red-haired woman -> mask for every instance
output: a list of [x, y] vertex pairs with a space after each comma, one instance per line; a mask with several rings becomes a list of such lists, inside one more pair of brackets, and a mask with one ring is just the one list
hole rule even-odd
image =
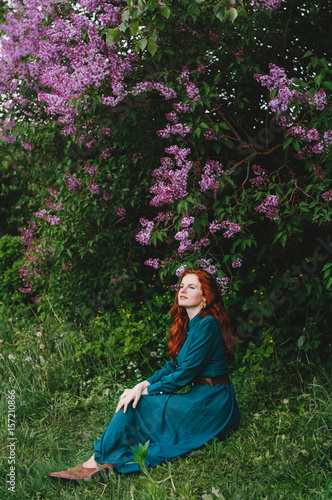
[[[215, 280], [211, 275], [201, 269], [187, 268], [181, 276], [177, 294], [170, 312], [172, 324], [169, 334], [169, 351], [172, 359], [152, 376], [121, 395], [114, 417], [100, 438], [95, 444], [95, 453], [88, 461], [67, 471], [53, 473], [50, 477], [71, 480], [89, 479], [99, 474], [101, 469], [115, 468], [118, 472], [129, 473], [140, 470], [138, 465], [133, 462], [133, 447], [150, 440], [147, 464], [153, 466], [187, 453], [200, 447], [214, 437], [221, 438], [238, 427], [240, 415], [232, 387], [229, 380], [229, 360], [233, 358], [234, 346], [234, 338], [231, 331], [230, 322]], [[177, 391], [187, 385], [192, 386], [188, 392], [177, 394]]]

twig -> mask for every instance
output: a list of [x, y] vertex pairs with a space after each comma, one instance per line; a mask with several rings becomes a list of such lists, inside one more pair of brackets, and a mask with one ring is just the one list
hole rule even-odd
[[50, 307], [51, 307], [51, 309], [59, 323], [61, 323], [63, 326], [63, 323], [61, 319], [59, 318], [58, 317], [54, 309], [49, 300], [48, 296], [46, 294], [46, 298], [48, 302]]

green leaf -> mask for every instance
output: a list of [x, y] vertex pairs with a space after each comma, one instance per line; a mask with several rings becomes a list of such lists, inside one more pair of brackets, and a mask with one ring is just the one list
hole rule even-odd
[[131, 31], [133, 36], [135, 36], [137, 34], [139, 27], [139, 22], [137, 22], [139, 21], [135, 22], [132, 24]]
[[241, 15], [245, 17], [246, 18], [248, 18], [248, 14], [244, 7], [241, 5], [240, 4], [237, 8], [238, 15]]
[[158, 45], [154, 42], [149, 42], [148, 46], [148, 50], [153, 57], [156, 52], [158, 48]]
[[226, 130], [230, 130], [228, 125], [224, 122], [220, 122], [218, 125], [223, 129]]
[[122, 20], [125, 21], [129, 21], [130, 15], [129, 9], [125, 9], [123, 13], [122, 14]]
[[301, 348], [303, 345], [305, 340], [305, 336], [303, 335], [301, 336], [300, 336], [297, 342], [298, 347]]
[[144, 12], [146, 4], [147, 3], [143, 0], [138, 0], [137, 3], [138, 6], [142, 13], [143, 12]]
[[304, 58], [305, 58], [310, 56], [314, 53], [310, 50], [309, 50], [301, 57]]
[[117, 28], [112, 29], [111, 28], [106, 36], [106, 41], [110, 46], [113, 42], [117, 42], [120, 40], [121, 36], [121, 35], [119, 27], [115, 27]]
[[226, 13], [226, 7], [222, 4], [224, 3], [220, 2], [219, 3], [215, 5], [214, 9], [214, 13], [217, 18], [222, 22], [224, 21], [225, 11]]
[[167, 20], [170, 16], [171, 12], [169, 8], [165, 6], [161, 8], [161, 13]]
[[146, 47], [148, 43], [146, 39], [147, 38], [143, 38], [141, 39], [137, 42], [135, 48], [136, 46], [136, 50], [144, 50]]
[[319, 87], [325, 75], [322, 73], [321, 73], [314, 78], [314, 81]]
[[287, 136], [289, 137], [286, 137], [284, 141], [283, 148], [284, 150], [290, 145], [293, 140], [293, 137], [291, 136]]
[[230, 19], [233, 24], [234, 24], [235, 19], [238, 17], [238, 13], [236, 8], [232, 7], [229, 8], [230, 15]]

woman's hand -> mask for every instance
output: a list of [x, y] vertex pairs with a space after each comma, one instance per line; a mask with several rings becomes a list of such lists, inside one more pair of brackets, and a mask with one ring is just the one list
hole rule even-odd
[[145, 380], [139, 384], [137, 384], [134, 388], [130, 389], [126, 389], [121, 396], [115, 412], [116, 414], [123, 406], [124, 410], [125, 414], [129, 405], [132, 400], [133, 402], [133, 408], [136, 408], [138, 402], [142, 395], [148, 395], [147, 387], [151, 384]]

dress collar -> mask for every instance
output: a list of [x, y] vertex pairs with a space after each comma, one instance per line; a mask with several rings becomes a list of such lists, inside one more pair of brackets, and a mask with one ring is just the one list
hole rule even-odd
[[190, 329], [196, 325], [201, 319], [201, 318], [198, 312], [192, 319], [192, 320], [189, 321], [186, 328], [186, 332], [188, 333]]

